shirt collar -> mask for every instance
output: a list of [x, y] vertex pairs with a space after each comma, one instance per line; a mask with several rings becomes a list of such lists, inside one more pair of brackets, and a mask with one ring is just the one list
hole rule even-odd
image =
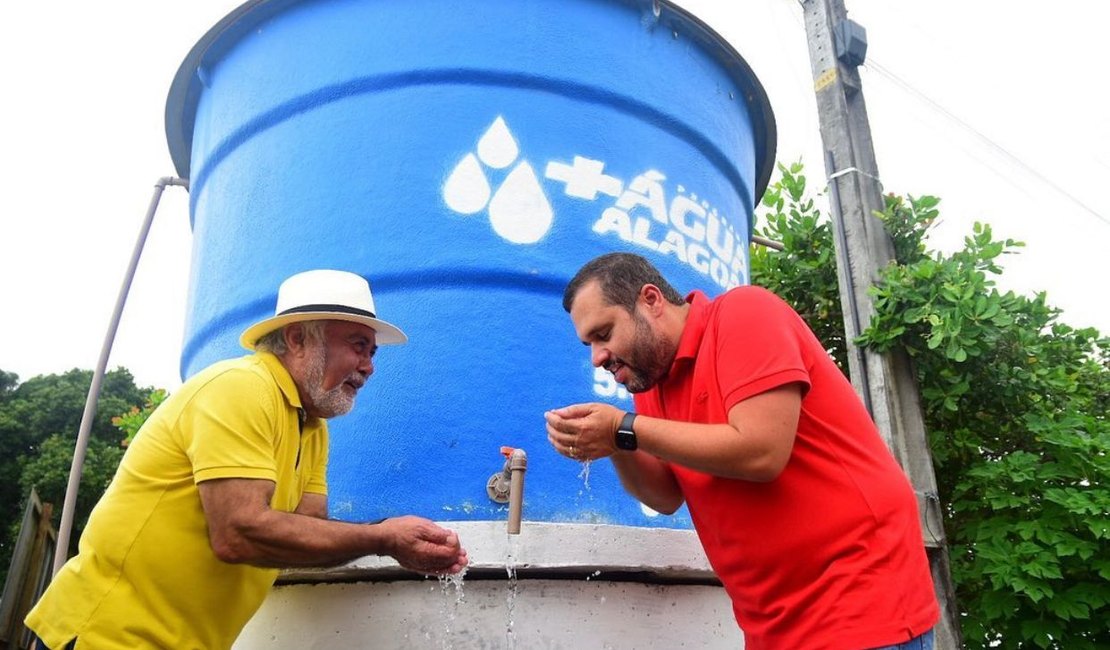
[[694, 359], [697, 354], [703, 335], [708, 324], [710, 300], [701, 290], [696, 290], [687, 295], [686, 301], [690, 306], [672, 367], [682, 359]]
[[273, 376], [278, 386], [291, 406], [298, 409], [302, 408], [299, 392], [289, 372], [278, 357], [271, 353], [259, 351], [255, 353], [256, 355]]

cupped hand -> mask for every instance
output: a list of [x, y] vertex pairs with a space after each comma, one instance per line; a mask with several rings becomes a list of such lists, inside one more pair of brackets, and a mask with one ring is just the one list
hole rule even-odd
[[575, 460], [586, 461], [609, 456], [616, 451], [615, 442], [615, 433], [624, 412], [610, 405], [601, 403], [585, 403], [571, 405], [545, 412], [546, 427], [549, 442], [558, 453]]
[[467, 553], [461, 546], [458, 536], [454, 531], [441, 527], [429, 520], [414, 516], [403, 516], [384, 520], [380, 525], [387, 530], [388, 547], [387, 554], [393, 557], [402, 567], [414, 571], [429, 574], [456, 574], [468, 565]]

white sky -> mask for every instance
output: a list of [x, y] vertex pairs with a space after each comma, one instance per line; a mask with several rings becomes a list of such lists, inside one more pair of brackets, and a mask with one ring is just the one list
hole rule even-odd
[[[1110, 20], [1110, 4], [1102, 0], [1059, 0], [1051, 4], [994, 0], [846, 0], [850, 16], [868, 30], [868, 62], [861, 71], [880, 172], [887, 192], [940, 195], [944, 222], [934, 231], [933, 246], [948, 251], [957, 248], [975, 220], [991, 223], [997, 236], [1024, 240], [1028, 247], [1008, 264], [1002, 284], [1023, 294], [1046, 289], [1051, 304], [1064, 308], [1064, 323], [1110, 331], [1110, 295], [1104, 287], [1106, 246], [1110, 239], [1110, 121], [1106, 107], [1107, 52], [1099, 43]], [[238, 5], [238, 0], [59, 2], [0, 2], [0, 74], [4, 87], [0, 121], [0, 368], [25, 380], [39, 374], [95, 367], [121, 282], [157, 179], [175, 174], [165, 143], [163, 114], [168, 86], [187, 51], [212, 25]], [[770, 95], [779, 131], [778, 160], [788, 162], [802, 158], [815, 185], [824, 175], [810, 69], [800, 7], [796, 0], [684, 0], [682, 4], [728, 39], [753, 67]], [[139, 384], [177, 388], [191, 239], [185, 190], [170, 187], [165, 193], [132, 289], [108, 367], [129, 367]]]

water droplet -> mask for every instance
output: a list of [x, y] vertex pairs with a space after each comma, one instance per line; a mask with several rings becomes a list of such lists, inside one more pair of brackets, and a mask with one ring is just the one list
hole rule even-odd
[[519, 148], [502, 117], [498, 116], [480, 139], [478, 145], [478, 155], [482, 162], [495, 169], [501, 169], [507, 167], [515, 161], [519, 153]]
[[491, 189], [483, 171], [475, 155], [471, 152], [461, 160], [449, 176], [444, 187], [444, 198], [448, 206], [457, 212], [464, 214], [473, 214], [484, 208], [490, 197]]
[[578, 473], [578, 478], [583, 479], [584, 487], [587, 492], [590, 488], [589, 483], [590, 466], [592, 461], [587, 460], [582, 463], [582, 468], [579, 474]]
[[489, 208], [491, 224], [495, 232], [508, 241], [519, 244], [532, 244], [541, 239], [549, 230], [554, 216], [552, 208], [545, 196], [532, 166], [526, 161], [522, 161], [510, 173], [502, 185], [493, 196]]

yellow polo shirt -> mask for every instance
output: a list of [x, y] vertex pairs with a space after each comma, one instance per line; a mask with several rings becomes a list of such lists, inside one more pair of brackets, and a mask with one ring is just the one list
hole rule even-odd
[[305, 492], [326, 494], [327, 430], [324, 420], [308, 420], [301, 432], [298, 415], [301, 404], [294, 382], [277, 358], [266, 352], [213, 364], [189, 380], [151, 415], [128, 449], [107, 491], [94, 509], [79, 544], [79, 554], [68, 561], [25, 622], [52, 648], [60, 648], [77, 636], [78, 646], [101, 649], [168, 648], [179, 650], [229, 648], [264, 599], [277, 576], [278, 570], [221, 562], [212, 550], [196, 483], [219, 478], [246, 478], [272, 480], [277, 485], [270, 507], [287, 512], [295, 510]]

